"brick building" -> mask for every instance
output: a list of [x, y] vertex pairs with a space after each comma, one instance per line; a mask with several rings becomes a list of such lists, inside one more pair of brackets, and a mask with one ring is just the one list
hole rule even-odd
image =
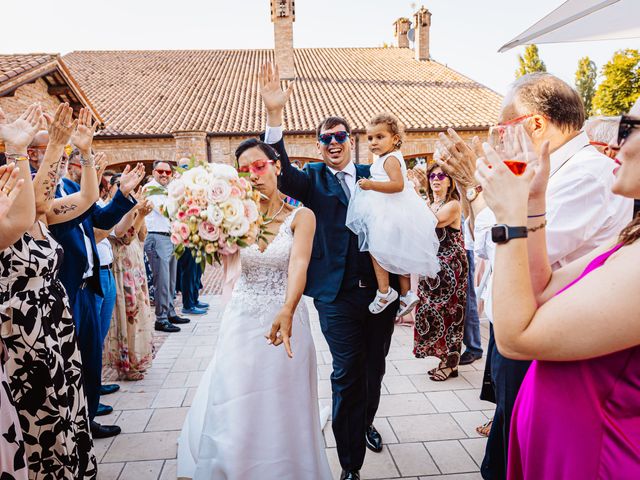
[[[61, 58], [54, 55], [43, 56], [56, 63], [61, 73], [57, 83], [49, 82], [47, 76], [28, 75], [33, 57], [0, 55], [0, 105], [10, 117], [39, 95], [49, 111], [60, 101], [70, 100], [75, 107], [89, 106], [104, 125], [95, 142], [95, 148], [106, 152], [111, 164], [116, 166], [135, 161], [173, 160], [186, 155], [217, 162], [232, 162], [234, 149], [244, 139], [255, 136], [264, 129], [265, 117], [259, 98], [257, 74], [262, 63], [277, 60], [283, 79], [295, 79], [295, 92], [284, 114], [289, 154], [303, 161], [318, 160], [315, 136], [316, 122], [328, 115], [342, 115], [351, 123], [356, 143], [355, 162], [369, 163], [372, 159], [366, 143], [365, 129], [369, 119], [384, 110], [399, 116], [408, 134], [402, 150], [405, 157], [431, 157], [438, 133], [451, 125], [467, 137], [484, 133], [496, 120], [502, 98], [499, 94], [432, 59], [429, 52], [431, 13], [423, 7], [414, 16], [411, 30], [411, 20], [402, 17], [393, 24], [398, 46], [383, 48], [294, 48], [295, 0], [273, 0], [271, 5], [275, 50], [99, 51], [75, 51]], [[12, 75], [13, 89], [4, 88], [6, 63], [27, 62], [27, 69]], [[412, 49], [409, 38], [412, 34], [414, 38]]]

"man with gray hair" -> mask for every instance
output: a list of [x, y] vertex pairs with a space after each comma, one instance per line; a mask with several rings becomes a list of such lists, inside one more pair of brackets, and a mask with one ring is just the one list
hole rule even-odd
[[[575, 90], [555, 76], [545, 73], [524, 75], [514, 83], [504, 100], [499, 118], [499, 125], [523, 125], [538, 155], [543, 144], [548, 141], [551, 154], [551, 167], [547, 195], [547, 212], [530, 212], [527, 228], [536, 230], [546, 225], [547, 249], [552, 268], [556, 269], [584, 255], [617, 235], [632, 218], [633, 201], [611, 193], [615, 163], [596, 149], [582, 129], [585, 119], [583, 103]], [[496, 409], [481, 469], [483, 479], [506, 479], [511, 415], [520, 386], [531, 362], [506, 358], [496, 349], [492, 329], [487, 360], [496, 401]], [[450, 137], [440, 136], [446, 147], [443, 169], [452, 176], [465, 188], [475, 216], [475, 255], [488, 260], [491, 268], [495, 257], [495, 244], [492, 240], [491, 230], [496, 223], [495, 215], [488, 209], [474, 177], [476, 154], [451, 130]], [[492, 320], [492, 282], [490, 279], [484, 296], [486, 316]]]
[[591, 117], [584, 123], [584, 129], [592, 145], [601, 153], [614, 160], [617, 153], [617, 148], [612, 147], [616, 140], [618, 131], [619, 117]]

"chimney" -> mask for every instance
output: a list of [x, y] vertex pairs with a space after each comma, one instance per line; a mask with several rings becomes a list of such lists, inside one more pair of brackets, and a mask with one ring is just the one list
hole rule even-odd
[[271, 17], [274, 24], [275, 62], [279, 67], [281, 79], [295, 79], [295, 73], [293, 43], [293, 23], [295, 19], [295, 0], [271, 0]]
[[415, 43], [414, 47], [416, 60], [425, 61], [430, 59], [429, 46], [429, 31], [431, 23], [431, 14], [423, 5], [419, 11], [414, 14], [415, 32]]
[[408, 33], [410, 29], [411, 25], [411, 21], [406, 17], [402, 17], [398, 19], [393, 24], [395, 28], [394, 32], [394, 36], [397, 37], [397, 46], [400, 48], [409, 48], [409, 44]]

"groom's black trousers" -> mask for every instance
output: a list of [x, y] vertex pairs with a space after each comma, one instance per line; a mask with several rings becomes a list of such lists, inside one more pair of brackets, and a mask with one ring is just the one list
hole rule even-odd
[[359, 470], [362, 466], [365, 455], [365, 435], [366, 427], [372, 424], [379, 404], [381, 384], [385, 369], [385, 358], [389, 350], [398, 304], [397, 300], [380, 314], [374, 315], [368, 311], [368, 306], [375, 296], [375, 288], [356, 288], [345, 291], [340, 291], [336, 299], [329, 303], [315, 300], [314, 304], [319, 313], [320, 325], [333, 358], [333, 371], [331, 378], [333, 397], [332, 426], [337, 445], [337, 452], [342, 468], [346, 470]]

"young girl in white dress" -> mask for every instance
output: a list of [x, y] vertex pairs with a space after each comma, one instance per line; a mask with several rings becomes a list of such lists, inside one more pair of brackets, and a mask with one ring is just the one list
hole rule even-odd
[[360, 251], [370, 251], [378, 285], [376, 296], [368, 308], [374, 314], [380, 313], [398, 297], [398, 292], [389, 285], [389, 273], [399, 274], [400, 304], [398, 317], [409, 313], [418, 301], [418, 297], [410, 288], [410, 273], [425, 277], [434, 277], [440, 269], [437, 255], [439, 244], [435, 231], [437, 221], [436, 217], [416, 192], [407, 177], [406, 166], [400, 148], [403, 138], [403, 131], [397, 117], [383, 112], [372, 119], [367, 130], [370, 151], [377, 156], [371, 167], [371, 178], [359, 180], [356, 192], [348, 207], [346, 226], [359, 236]]

